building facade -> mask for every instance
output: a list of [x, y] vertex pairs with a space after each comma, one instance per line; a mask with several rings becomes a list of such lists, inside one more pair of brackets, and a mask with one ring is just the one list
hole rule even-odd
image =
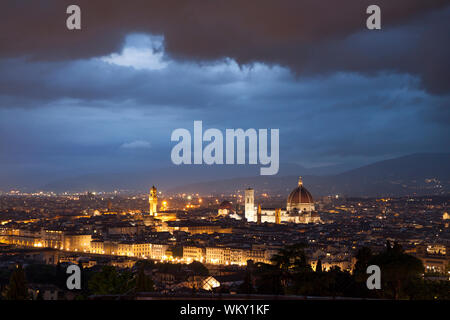
[[315, 212], [315, 207], [313, 198], [309, 191], [303, 186], [302, 178], [300, 177], [298, 182], [298, 186], [289, 194], [286, 205], [286, 208], [261, 208], [260, 206], [256, 207], [254, 201], [254, 189], [247, 189], [245, 192], [245, 217], [248, 222], [253, 222], [262, 223], [266, 222], [271, 223], [321, 223], [321, 219], [317, 212]]

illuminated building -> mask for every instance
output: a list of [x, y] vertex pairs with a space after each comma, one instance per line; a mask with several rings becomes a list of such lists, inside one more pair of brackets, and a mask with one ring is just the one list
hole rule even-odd
[[177, 211], [171, 211], [167, 210], [168, 208], [168, 203], [165, 199], [162, 203], [162, 206], [158, 212], [158, 201], [157, 190], [155, 186], [150, 189], [149, 200], [149, 215], [146, 217], [145, 215], [143, 218], [145, 225], [148, 226], [154, 225], [158, 223], [151, 218], [156, 218], [164, 222], [177, 220]]
[[247, 258], [247, 254], [246, 250], [238, 248], [230, 248], [229, 251], [229, 261], [226, 261], [225, 263], [229, 262], [230, 265], [241, 265], [246, 264]]
[[416, 257], [420, 259], [425, 267], [425, 271], [427, 272], [445, 274], [445, 273], [450, 274], [450, 257], [449, 253], [448, 246], [444, 244], [434, 243], [436, 244], [424, 245], [418, 246], [417, 251]]
[[275, 209], [275, 222], [276, 224], [280, 224], [281, 220], [281, 209], [277, 208], [279, 209]]
[[167, 259], [166, 252], [169, 247], [168, 245], [162, 244], [152, 244], [151, 249], [151, 258], [154, 259], [161, 260], [165, 260]]
[[242, 266], [247, 264], [248, 260], [253, 260], [253, 262], [260, 262], [270, 264], [271, 262], [270, 260], [277, 250], [269, 250], [261, 246], [254, 246], [250, 249], [244, 248], [220, 247], [206, 247], [205, 254], [205, 263], [211, 264], [228, 265], [240, 265]]
[[200, 247], [188, 246], [184, 246], [183, 249], [183, 259], [188, 262], [193, 261], [203, 261], [205, 253], [205, 249]]
[[70, 233], [60, 230], [36, 229], [26, 230], [28, 229], [15, 229], [3, 228], [0, 235], [0, 242], [26, 247], [49, 248], [71, 251], [90, 252], [91, 235], [89, 234]]
[[226, 200], [219, 205], [218, 212], [218, 216], [227, 216], [233, 212], [234, 210], [231, 202]]
[[149, 243], [143, 243], [127, 242], [123, 242], [118, 244], [118, 250], [117, 255], [123, 256], [142, 257], [147, 257], [151, 256], [152, 249], [152, 245]]
[[159, 211], [158, 214], [158, 218], [159, 220], [164, 222], [171, 221], [176, 221], [177, 219], [177, 212], [175, 211]]
[[168, 203], [165, 199], [163, 202], [162, 200], [161, 206], [161, 210], [164, 211], [168, 209]]
[[104, 243], [103, 241], [95, 240], [93, 241], [91, 241], [91, 245], [90, 250], [91, 253], [100, 254], [105, 254]]
[[150, 216], [156, 217], [157, 215], [157, 205], [158, 201], [157, 194], [157, 190], [154, 185], [152, 188], [150, 189], [149, 200], [149, 210]]
[[168, 229], [171, 230], [177, 230], [186, 232], [192, 234], [207, 234], [222, 233], [231, 234], [232, 232], [232, 228], [230, 227], [224, 227], [217, 225], [194, 225], [190, 226], [183, 226], [171, 228]]
[[[205, 253], [205, 262], [211, 264], [218, 264], [225, 265], [227, 261], [229, 264], [229, 248], [217, 247], [207, 247]], [[228, 255], [227, 253], [228, 250]]]
[[229, 217], [237, 220], [241, 220], [242, 218], [243, 217], [236, 213], [231, 202], [226, 200], [219, 205], [218, 212], [218, 217]]
[[140, 242], [136, 243], [133, 243], [132, 251], [134, 256], [137, 257], [150, 257], [151, 255], [152, 249], [152, 245], [149, 243], [144, 243], [146, 242], [138, 243]]
[[220, 282], [212, 276], [190, 276], [187, 281], [183, 282], [178, 285], [179, 287], [183, 287], [200, 290], [201, 289], [209, 291], [220, 286]]
[[447, 249], [446, 245], [442, 244], [431, 244], [426, 247], [426, 252], [429, 254], [435, 254], [446, 255]]
[[[341, 270], [346, 271], [351, 273], [353, 271], [356, 260], [356, 259], [353, 258], [351, 259], [339, 261], [334, 261], [331, 259], [325, 259], [321, 260], [322, 268], [323, 271], [328, 271], [332, 269], [332, 268], [339, 267]], [[313, 271], [316, 271], [318, 260], [312, 260], [309, 262]]]
[[64, 250], [71, 251], [89, 252], [90, 250], [91, 235], [89, 234], [66, 234], [64, 235], [63, 246]]
[[313, 199], [310, 193], [303, 185], [302, 178], [300, 177], [298, 182], [298, 186], [289, 194], [287, 201], [287, 205], [285, 209], [279, 208], [261, 208], [259, 207], [256, 209], [254, 201], [254, 189], [247, 189], [245, 192], [245, 216], [247, 221], [261, 223], [267, 222], [272, 223], [283, 223], [287, 222], [296, 223], [320, 223], [321, 221], [320, 217], [317, 212], [314, 211], [315, 207]]
[[133, 251], [133, 244], [131, 243], [122, 242], [124, 243], [119, 243], [118, 242], [116, 255], [123, 256], [134, 256]]

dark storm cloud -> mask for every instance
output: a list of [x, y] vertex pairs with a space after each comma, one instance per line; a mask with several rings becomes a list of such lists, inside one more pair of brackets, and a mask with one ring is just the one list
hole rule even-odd
[[[112, 107], [116, 103], [121, 103], [120, 107], [127, 107], [126, 102], [131, 101], [142, 106], [146, 109], [168, 107], [191, 108], [189, 109], [221, 108], [220, 103], [211, 104], [211, 101], [221, 101], [221, 98], [232, 96], [232, 88], [227, 88], [227, 84], [237, 83], [242, 77], [238, 68], [234, 62], [228, 69], [227, 64], [217, 64], [201, 67], [189, 64], [180, 64], [174, 63], [163, 70], [137, 70], [133, 68], [114, 65], [98, 59], [68, 62], [31, 62], [20, 59], [9, 59], [0, 61], [0, 67], [3, 71], [0, 75], [0, 94], [3, 98], [0, 102], [0, 107], [38, 107], [59, 99], [72, 99], [100, 107]], [[222, 72], [213, 70], [216, 65], [225, 68]]]
[[[171, 62], [162, 70], [138, 70], [107, 63], [99, 59], [69, 62], [26, 62], [18, 58], [1, 66], [17, 70], [24, 63], [20, 76], [8, 86], [9, 99], [0, 98], [0, 123], [0, 162], [2, 166], [0, 181], [12, 181], [5, 185], [15, 186], [19, 177], [25, 175], [22, 181], [49, 182], [49, 177], [73, 176], [88, 172], [116, 172], [130, 170], [142, 171], [168, 165], [170, 161], [170, 134], [176, 127], [192, 130], [193, 120], [203, 120], [205, 128], [280, 128], [280, 151], [281, 161], [300, 163], [307, 166], [350, 161], [362, 163], [418, 151], [440, 151], [449, 143], [449, 125], [440, 114], [449, 96], [433, 96], [420, 89], [417, 77], [395, 74], [381, 74], [371, 77], [356, 74], [340, 73], [325, 77], [319, 76], [296, 79], [286, 68], [255, 65], [250, 69], [241, 69], [233, 62], [200, 67], [189, 63]], [[147, 141], [151, 148], [133, 149], [121, 147], [137, 141]], [[0, 73], [0, 88], [13, 77], [2, 78]], [[45, 78], [40, 74], [46, 69]]]
[[[202, 61], [230, 57], [243, 64], [259, 61], [287, 66], [300, 75], [341, 71], [372, 72], [382, 70], [391, 70], [419, 75], [426, 89], [434, 93], [448, 92], [450, 88], [448, 79], [450, 46], [448, 42], [450, 10], [444, 9], [449, 0], [379, 0], [375, 2], [382, 8], [383, 31], [368, 32], [355, 36], [365, 29], [366, 9], [374, 1], [362, 0], [336, 1], [332, 0], [253, 1], [231, 0], [206, 1], [202, 0], [181, 1], [177, 0], [155, 1], [147, 0], [125, 1], [121, 0], [101, 1], [80, 0], [75, 2], [82, 7], [83, 31], [72, 32], [65, 29], [65, 8], [73, 1], [23, 1], [11, 0], [1, 3], [0, 20], [2, 32], [0, 38], [1, 56], [8, 57], [26, 55], [33, 59], [47, 60], [60, 59], [75, 59], [106, 55], [119, 49], [126, 34], [135, 32], [164, 35], [166, 52], [174, 57]], [[399, 38], [384, 38], [386, 29], [401, 26], [410, 27], [405, 33], [398, 34]]]
[[[43, 155], [55, 153], [45, 151], [66, 144], [76, 153], [87, 156], [90, 147], [97, 147], [101, 157], [123, 159], [111, 152], [124, 144], [141, 140], [151, 143], [151, 152], [163, 148], [168, 149], [157, 154], [169, 155], [169, 139], [171, 131], [179, 127], [192, 129], [193, 120], [203, 120], [205, 128], [281, 128], [282, 157], [305, 160], [324, 159], [330, 156], [345, 157], [371, 157], [383, 155], [408, 153], [412, 150], [437, 150], [448, 142], [448, 123], [440, 115], [449, 96], [431, 96], [420, 89], [418, 79], [407, 75], [380, 74], [373, 77], [341, 73], [326, 77], [320, 76], [296, 79], [285, 68], [256, 65], [250, 69], [240, 69], [233, 62], [201, 67], [191, 64], [172, 62], [162, 70], [139, 71], [129, 67], [121, 67], [95, 59], [68, 63], [62, 67], [57, 63], [45, 63], [46, 77], [42, 80], [39, 73], [41, 62], [26, 62], [27, 66], [21, 72], [28, 85], [22, 89], [29, 102], [28, 108], [3, 108], [0, 121], [1, 126], [11, 138], [17, 133], [19, 145], [34, 153], [33, 161], [39, 153], [29, 145], [44, 150]], [[61, 148], [70, 161], [74, 161], [72, 154]], [[20, 82], [12, 82], [10, 88], [20, 87]], [[14, 63], [21, 64], [21, 60], [7, 63], [15, 69]], [[33, 100], [41, 108], [31, 108]], [[8, 81], [0, 77], [0, 84]], [[15, 102], [20, 106], [22, 99]], [[70, 79], [63, 78], [70, 73]], [[13, 156], [14, 152], [5, 152]]]

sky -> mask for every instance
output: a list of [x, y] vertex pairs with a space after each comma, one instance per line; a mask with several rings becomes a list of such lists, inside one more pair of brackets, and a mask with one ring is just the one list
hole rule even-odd
[[[6, 0], [0, 3], [0, 188], [38, 187], [56, 179], [94, 173], [152, 170], [170, 166], [171, 132], [179, 127], [193, 130], [193, 120], [202, 120], [204, 128], [280, 128], [280, 163], [294, 163], [309, 167], [340, 165], [353, 167], [408, 154], [427, 152], [449, 152], [450, 134], [450, 1], [380, 0], [375, 2], [381, 7], [382, 30], [367, 30], [365, 8], [374, 1], [350, 0], [338, 3], [332, 0], [258, 1], [217, 0], [169, 1], [55, 1]], [[70, 31], [65, 27], [66, 7], [76, 2], [82, 11], [82, 30]]]

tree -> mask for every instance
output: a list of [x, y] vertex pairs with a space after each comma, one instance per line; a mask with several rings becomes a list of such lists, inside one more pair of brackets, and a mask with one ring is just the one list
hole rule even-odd
[[134, 267], [138, 270], [142, 267], [144, 270], [149, 269], [153, 269], [155, 266], [154, 262], [151, 260], [139, 260], [135, 263]]
[[275, 269], [267, 275], [267, 279], [262, 279], [260, 288], [272, 288], [273, 293], [277, 294], [284, 293], [286, 290], [290, 281], [295, 274], [304, 273], [311, 273], [312, 269], [307, 259], [304, 249], [306, 245], [301, 243], [288, 246], [279, 251], [278, 254], [274, 255], [271, 260], [275, 267]]
[[134, 288], [133, 278], [131, 273], [127, 271], [117, 272], [116, 268], [112, 266], [104, 266], [101, 272], [96, 273], [89, 279], [88, 286], [91, 293], [98, 295], [119, 294], [123, 294], [129, 291]]
[[252, 276], [250, 271], [247, 271], [243, 282], [239, 287], [239, 293], [250, 294], [254, 293], [255, 291], [253, 287], [253, 285]]
[[[58, 285], [58, 280], [56, 276], [55, 267], [50, 265], [38, 264], [29, 264], [24, 271], [26, 279], [30, 283], [41, 283]], [[64, 285], [66, 278], [64, 274]]]
[[306, 255], [304, 251], [305, 245], [303, 244], [296, 244], [294, 245], [288, 246], [278, 252], [278, 254], [274, 255], [271, 260], [280, 270], [286, 271], [311, 270], [310, 266], [307, 262]]
[[55, 273], [56, 285], [61, 288], [66, 288], [66, 283], [67, 277], [66, 270], [62, 267], [60, 262], [58, 262], [55, 269]]
[[182, 258], [183, 256], [183, 247], [181, 246], [176, 246], [172, 247], [172, 253], [173, 257]]
[[37, 295], [36, 300], [44, 300], [44, 299], [43, 295], [42, 290], [39, 290], [38, 294]]
[[386, 247], [385, 249], [388, 253], [392, 248], [390, 240], [387, 240], [386, 243]]
[[284, 278], [282, 274], [282, 270], [273, 266], [265, 264], [260, 264], [257, 269], [256, 282], [257, 292], [260, 294], [276, 294], [274, 295], [284, 294], [284, 287], [283, 289]]
[[188, 264], [189, 269], [196, 275], [207, 276], [209, 275], [209, 271], [202, 263], [197, 261], [193, 261], [192, 263]]
[[146, 275], [145, 272], [144, 267], [145, 266], [141, 265], [138, 270], [137, 274], [136, 275], [136, 284], [135, 291], [138, 292], [147, 292], [154, 291], [154, 284], [152, 278]]
[[20, 263], [13, 272], [10, 278], [10, 280], [6, 294], [6, 300], [26, 300], [28, 297], [28, 292], [26, 282], [25, 273]]
[[424, 271], [422, 261], [410, 255], [404, 253], [400, 245], [396, 244], [392, 247], [388, 243], [386, 250], [374, 256], [370, 259], [369, 264], [379, 265], [381, 271], [382, 289], [387, 298], [399, 299], [405, 296], [403, 290], [413, 281], [419, 280]]
[[323, 271], [322, 266], [321, 258], [320, 260], [319, 258], [316, 266], [316, 272], [321, 273]]
[[409, 283], [406, 289], [408, 293], [410, 299], [415, 300], [450, 300], [450, 281], [442, 281], [428, 280], [418, 279]]
[[397, 242], [394, 242], [394, 244], [392, 248], [392, 253], [395, 254], [401, 254], [403, 253], [403, 249], [401, 245]]
[[357, 280], [364, 283], [367, 277], [366, 271], [368, 266], [369, 266], [369, 262], [372, 258], [373, 257], [372, 250], [367, 247], [363, 247], [358, 250], [358, 251], [355, 256], [357, 260], [354, 267], [353, 273], [357, 279]]

